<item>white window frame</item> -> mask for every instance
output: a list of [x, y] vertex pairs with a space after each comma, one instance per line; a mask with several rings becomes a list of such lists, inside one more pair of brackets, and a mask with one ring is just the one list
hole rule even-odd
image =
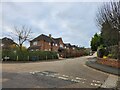
[[33, 45], [37, 45], [37, 41], [35, 41], [34, 40]]
[[55, 45], [53, 42], [53, 47]]
[[60, 47], [63, 47], [62, 43], [61, 45], [60, 43]]
[[58, 46], [56, 43], [55, 46]]
[[4, 46], [4, 44], [1, 44], [1, 46]]

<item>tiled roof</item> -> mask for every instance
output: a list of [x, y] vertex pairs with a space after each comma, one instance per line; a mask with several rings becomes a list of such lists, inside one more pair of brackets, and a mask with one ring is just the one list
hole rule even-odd
[[47, 42], [53, 42], [59, 44], [61, 38], [53, 38], [51, 37], [50, 39], [50, 37], [43, 34], [40, 35], [29, 42], [37, 41], [42, 40], [43, 40]]
[[6, 37], [4, 38], [2, 38], [2, 44], [7, 45], [17, 44], [11, 39]]

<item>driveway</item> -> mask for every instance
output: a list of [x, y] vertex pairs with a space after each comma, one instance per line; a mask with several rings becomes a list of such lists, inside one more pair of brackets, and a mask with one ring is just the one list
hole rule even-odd
[[78, 58], [68, 59], [56, 61], [52, 61], [48, 62], [47, 61], [41, 62], [21, 63], [6, 63], [2, 64], [2, 87], [5, 88], [97, 88], [104, 84], [106, 79], [108, 78], [109, 74], [93, 69], [86, 66], [85, 63], [85, 62], [90, 59], [86, 59], [89, 57], [87, 55], [86, 57], [82, 57]]

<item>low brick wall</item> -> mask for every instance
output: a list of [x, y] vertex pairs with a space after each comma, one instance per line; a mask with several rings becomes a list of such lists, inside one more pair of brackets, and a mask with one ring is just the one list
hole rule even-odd
[[120, 59], [119, 61], [115, 59], [111, 59], [107, 58], [106, 59], [100, 58], [98, 58], [97, 62], [101, 64], [107, 65], [112, 67], [119, 68], [120, 68]]

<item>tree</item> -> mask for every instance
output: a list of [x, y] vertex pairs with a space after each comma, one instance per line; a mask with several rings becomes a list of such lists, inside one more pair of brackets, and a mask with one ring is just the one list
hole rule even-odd
[[117, 30], [115, 30], [112, 28], [111, 27], [108, 23], [104, 23], [101, 29], [101, 36], [103, 39], [104, 45], [108, 47], [110, 46], [117, 45], [118, 45], [119, 37], [118, 39], [119, 35], [117, 34], [119, 34]]
[[18, 46], [19, 47], [20, 51], [22, 51], [23, 43], [31, 38], [30, 37], [30, 36], [32, 32], [31, 33], [31, 28], [29, 28], [24, 25], [19, 28], [16, 26], [14, 28], [14, 33], [13, 33], [17, 39], [18, 41], [17, 47]]
[[103, 44], [103, 40], [102, 39], [101, 34], [97, 34], [97, 33], [93, 36], [95, 37], [92, 37], [91, 43], [91, 47], [92, 51], [97, 51], [98, 47], [102, 44]]
[[119, 50], [120, 40], [120, 32], [119, 34], [120, 30], [120, 1], [116, 2], [110, 2], [104, 3], [102, 7], [100, 7], [96, 16], [97, 18], [96, 17], [97, 25], [100, 27], [101, 31], [101, 35], [103, 39], [104, 43], [107, 47], [115, 45], [118, 45], [118, 50], [117, 52], [119, 53], [118, 55], [118, 59], [120, 59], [120, 49]]
[[120, 1], [118, 2], [110, 2], [104, 3], [102, 7], [100, 7], [96, 16], [97, 25], [100, 27], [103, 39], [104, 39], [104, 43], [108, 45], [106, 46], [117, 45], [120, 39], [119, 35], [120, 27]]

